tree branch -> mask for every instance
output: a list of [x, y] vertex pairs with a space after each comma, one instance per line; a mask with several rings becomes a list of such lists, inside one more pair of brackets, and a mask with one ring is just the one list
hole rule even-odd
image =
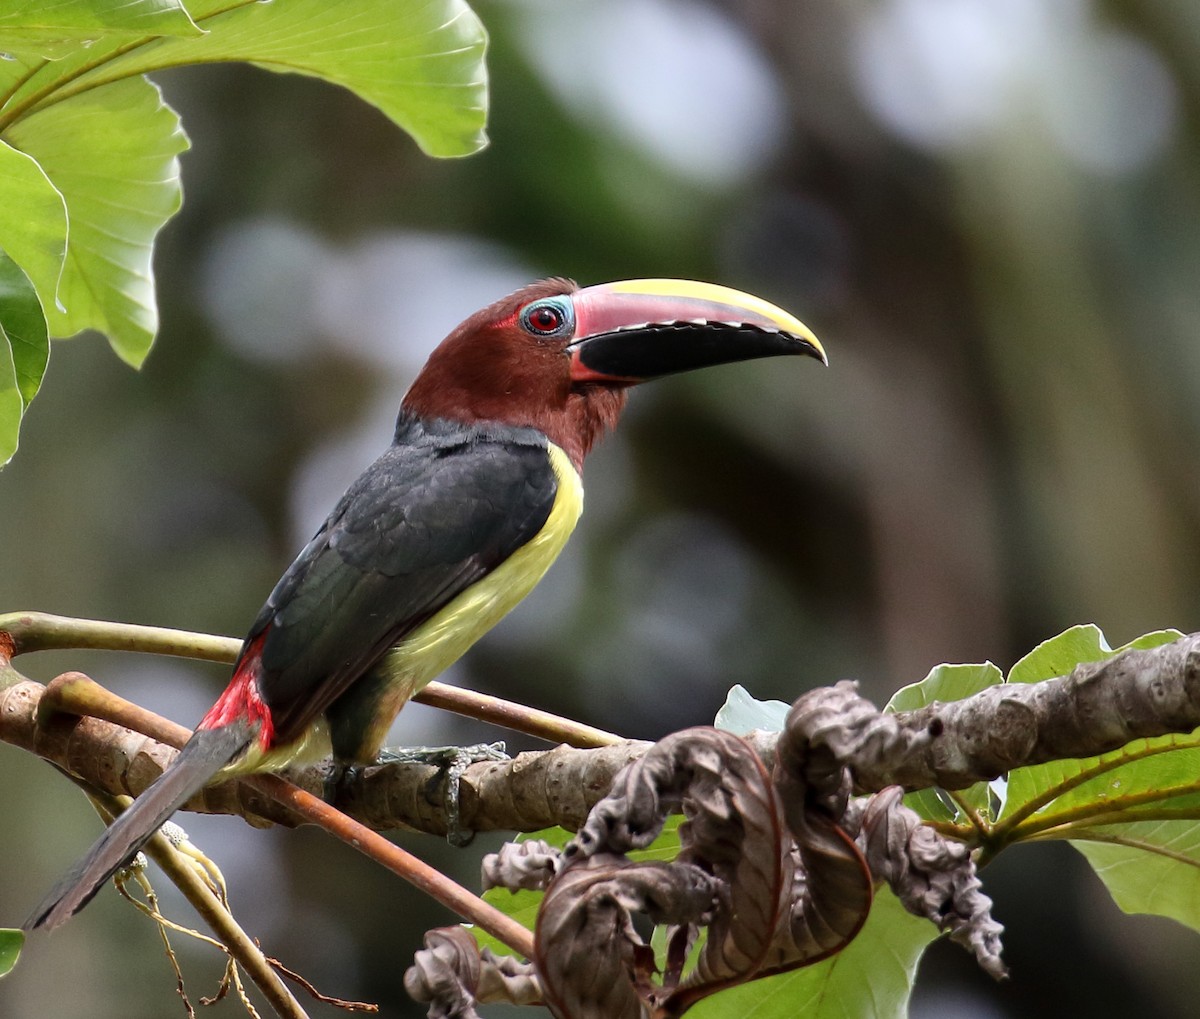
[[[44, 758], [96, 789], [115, 795], [139, 795], [162, 772], [189, 734], [188, 730], [140, 709], [122, 713], [122, 721], [150, 731], [156, 738], [100, 718], [54, 713], [41, 707], [48, 688], [23, 677], [0, 690], [0, 739]], [[561, 823], [573, 828], [582, 823], [592, 803], [603, 795], [619, 769], [642, 753], [649, 744], [630, 741], [602, 748], [579, 750], [563, 746], [542, 752], [521, 754], [509, 761], [471, 764], [460, 781], [460, 824], [473, 831], [533, 831]], [[389, 764], [362, 769], [340, 785], [334, 806], [373, 830], [406, 828], [445, 836], [449, 828], [439, 786], [443, 770], [424, 764]], [[184, 807], [202, 813], [237, 814], [259, 828], [271, 822], [293, 828], [302, 820], [247, 782], [233, 781], [206, 788]], [[286, 779], [318, 798], [323, 795], [328, 768], [320, 764], [285, 771]], [[57, 684], [79, 686], [86, 677], [70, 672], [51, 684], [51, 701], [62, 698]], [[105, 690], [106, 699], [88, 707], [107, 714], [114, 703], [128, 704]]]
[[1151, 649], [1130, 649], [1103, 661], [1078, 665], [1069, 675], [1028, 684], [999, 684], [959, 701], [935, 703], [914, 711], [884, 714], [858, 695], [851, 681], [815, 690], [801, 697], [791, 711], [808, 713], [810, 738], [834, 761], [850, 766], [858, 791], [871, 792], [888, 787], [961, 789], [1012, 770], [1056, 760], [1093, 757], [1117, 749], [1136, 739], [1191, 732], [1200, 726], [1200, 632]]
[[[403, 849], [328, 804], [315, 795], [275, 775], [249, 776], [227, 784], [261, 794], [263, 804], [286, 811], [289, 824], [310, 823], [317, 825], [411, 883], [466, 920], [472, 922], [525, 955], [533, 948], [528, 930]], [[174, 744], [183, 745], [189, 731], [114, 695], [79, 673], [66, 673], [42, 690], [31, 713], [35, 751], [40, 735], [54, 737], [61, 728], [92, 730], [105, 725], [118, 733], [139, 738], [154, 746], [154, 753], [166, 752], [165, 767], [174, 753], [148, 736], [141, 736], [111, 720], [113, 716], [151, 731]], [[27, 681], [11, 686], [0, 699], [0, 719], [8, 719], [7, 700], [40, 685]], [[70, 750], [60, 764], [74, 780], [89, 783], [70, 763]], [[106, 718], [61, 713], [67, 710], [86, 710]]]
[[[858, 791], [877, 791], [894, 784], [910, 788], [962, 788], [1018, 767], [1060, 758], [1095, 756], [1138, 738], [1190, 731], [1200, 725], [1200, 633], [1152, 649], [1127, 651], [1102, 662], [1080, 665], [1068, 676], [1032, 684], [1002, 684], [965, 699], [885, 716], [845, 682], [804, 695], [822, 700], [823, 710], [814, 714], [813, 737], [832, 758], [850, 765]], [[624, 764], [642, 754], [649, 744], [630, 741], [591, 751], [565, 748], [522, 754], [512, 761], [471, 765], [462, 781], [462, 823], [471, 830], [533, 831], [556, 823], [575, 830]], [[172, 758], [170, 749], [129, 729], [96, 720], [61, 716], [36, 724], [45, 688], [15, 673], [0, 649], [0, 690], [0, 739], [37, 754], [109, 793], [138, 795]], [[442, 835], [447, 831], [445, 811], [437, 790], [438, 768], [403, 763], [362, 769], [341, 791], [336, 807], [375, 830], [405, 827]], [[294, 827], [298, 819], [244, 783], [228, 783], [205, 790], [186, 809], [241, 815], [253, 824], [276, 823]], [[321, 765], [288, 771], [287, 780], [316, 795], [322, 793], [326, 772]], [[752, 741], [768, 764], [774, 759], [776, 735], [760, 734]]]

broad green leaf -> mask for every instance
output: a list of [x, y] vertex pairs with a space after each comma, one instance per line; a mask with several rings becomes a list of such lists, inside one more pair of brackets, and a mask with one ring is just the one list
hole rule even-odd
[[1101, 630], [1093, 624], [1080, 624], [1044, 642], [1016, 663], [1010, 671], [1007, 679], [1008, 683], [1031, 683], [1068, 674], [1079, 664], [1104, 660], [1121, 651], [1134, 648], [1145, 649], [1168, 643], [1183, 636], [1182, 632], [1172, 629], [1152, 631], [1116, 649], [1111, 648]]
[[790, 704], [776, 700], [759, 701], [740, 685], [736, 685], [730, 689], [725, 702], [716, 714], [715, 727], [738, 735], [744, 735], [756, 729], [772, 732], [782, 731]]
[[890, 891], [884, 888], [877, 891], [868, 920], [856, 938], [841, 952], [812, 966], [740, 985], [706, 999], [688, 1011], [688, 1019], [797, 1019], [905, 1019], [917, 967], [926, 946], [939, 935], [933, 923], [909, 914]]
[[894, 712], [918, 710], [935, 702], [950, 702], [964, 699], [974, 695], [989, 687], [1003, 682], [1003, 674], [991, 661], [979, 664], [943, 665], [935, 666], [922, 681], [900, 688], [885, 705], [885, 712]]
[[346, 87], [405, 129], [430, 155], [451, 156], [473, 153], [485, 144], [486, 74], [483, 60], [487, 34], [466, 0], [277, 0], [265, 4], [248, 0], [199, 0], [188, 5], [194, 21], [208, 34], [190, 38], [154, 37], [137, 46], [106, 38], [85, 50], [41, 67], [0, 67], [0, 94], [14, 90], [0, 117], [0, 129], [28, 110], [120, 78], [192, 63], [248, 61], [273, 71], [306, 74]]
[[130, 36], [167, 35], [195, 35], [201, 33], [179, 0], [54, 0], [54, 2], [28, 3], [13, 7], [0, 7], [0, 47], [9, 52], [57, 58], [106, 36], [118, 35], [127, 40]]
[[[948, 702], [965, 699], [989, 687], [1003, 682], [1003, 675], [993, 663], [955, 665], [945, 664], [936, 667], [920, 682], [906, 686], [896, 692], [885, 707], [886, 712], [910, 711], [925, 707], [937, 701]], [[906, 794], [905, 803], [925, 819], [950, 821], [962, 818], [960, 812], [951, 808], [943, 797], [934, 789], [922, 789]], [[954, 793], [955, 799], [979, 811], [988, 811], [992, 801], [989, 783], [981, 782]]]
[[1128, 913], [1146, 913], [1166, 916], [1200, 931], [1200, 825], [1192, 821], [1148, 821], [1104, 826], [1101, 840], [1075, 839], [1070, 843], [1085, 856], [1122, 910]]
[[14, 929], [0, 929], [0, 978], [6, 975], [15, 967], [26, 936], [22, 931]]
[[26, 407], [39, 388], [47, 364], [49, 348], [45, 318], [35, 290], [28, 277], [12, 259], [0, 251], [0, 464], [6, 463], [16, 452], [20, 422]]
[[1010, 670], [1007, 681], [1011, 683], [1032, 683], [1067, 674], [1077, 665], [1084, 662], [1100, 661], [1111, 656], [1113, 652], [1101, 630], [1093, 624], [1079, 624], [1043, 642], [1017, 662]]
[[70, 239], [59, 291], [59, 308], [47, 307], [51, 333], [65, 337], [91, 327], [106, 334], [117, 353], [131, 365], [139, 366], [152, 345], [158, 323], [152, 264], [154, 237], [181, 204], [179, 155], [188, 145], [175, 112], [163, 102], [158, 88], [147, 80], [134, 78], [83, 93], [24, 118], [8, 131], [9, 141], [35, 158], [65, 199], [70, 221]]
[[[87, 26], [111, 14], [121, 28], [50, 62], [26, 56], [0, 61], [0, 135], [7, 144], [0, 153], [0, 245], [26, 270], [37, 289], [54, 335], [71, 335], [87, 327], [104, 331], [120, 357], [137, 366], [145, 358], [157, 329], [151, 258], [156, 233], [180, 205], [178, 154], [188, 145], [176, 117], [153, 86], [139, 77], [145, 72], [189, 63], [245, 60], [275, 71], [313, 75], [347, 87], [409, 131], [426, 151], [438, 155], [462, 155], [483, 146], [486, 108], [485, 32], [464, 0], [344, 0], [336, 5], [317, 0], [259, 3], [252, 0], [200, 0], [190, 8], [203, 35], [178, 20], [186, 13], [174, 0], [134, 0], [120, 16], [100, 0], [64, 0], [42, 16]], [[141, 18], [148, 33], [139, 42], [125, 31]], [[60, 283], [57, 269], [67, 259]]]
[[33, 283], [44, 307], [54, 307], [67, 247], [68, 225], [66, 204], [63, 197], [34, 157], [0, 141], [0, 246], [26, 273]]
[[49, 344], [45, 319], [36, 291], [28, 277], [4, 252], [0, 250], [0, 326], [4, 331], [11, 347], [17, 386], [24, 405], [28, 405], [38, 391], [48, 363]]

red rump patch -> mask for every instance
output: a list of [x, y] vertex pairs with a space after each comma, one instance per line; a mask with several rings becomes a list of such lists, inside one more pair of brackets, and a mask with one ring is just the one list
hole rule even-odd
[[200, 722], [198, 729], [215, 729], [242, 720], [247, 721], [258, 730], [258, 740], [263, 750], [269, 750], [274, 742], [274, 728], [270, 708], [262, 699], [257, 682], [261, 669], [261, 651], [266, 635], [266, 630], [252, 640], [239, 659], [232, 677], [226, 689]]

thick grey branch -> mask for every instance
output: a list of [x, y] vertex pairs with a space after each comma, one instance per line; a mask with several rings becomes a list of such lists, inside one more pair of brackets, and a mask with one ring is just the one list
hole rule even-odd
[[795, 704], [789, 719], [803, 716], [807, 739], [816, 753], [825, 753], [830, 766], [849, 765], [857, 791], [872, 792], [897, 784], [910, 789], [937, 786], [956, 790], [1014, 769], [1060, 759], [1090, 757], [1119, 748], [1132, 740], [1192, 731], [1200, 725], [1200, 633], [1156, 648], [1126, 651], [1104, 662], [1081, 664], [1068, 675], [1038, 683], [997, 685], [961, 701], [933, 704], [915, 711], [884, 715], [857, 694], [855, 683], [843, 682], [805, 694]]

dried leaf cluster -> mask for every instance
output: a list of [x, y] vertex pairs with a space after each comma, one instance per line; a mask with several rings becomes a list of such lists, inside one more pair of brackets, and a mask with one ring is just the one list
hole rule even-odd
[[[927, 917], [972, 951], [986, 970], [1000, 977], [999, 934], [967, 849], [938, 835], [902, 804], [899, 788], [852, 800], [850, 770], [831, 748], [830, 734], [860, 725], [861, 702], [848, 688], [816, 690], [797, 701], [789, 714], [772, 773], [746, 741], [723, 731], [700, 727], [668, 736], [618, 775], [608, 796], [596, 804], [574, 839], [562, 851], [538, 840], [509, 845], [484, 863], [485, 885], [545, 891], [536, 923], [534, 955], [527, 963], [480, 948], [464, 927], [432, 930], [405, 979], [410, 995], [430, 1005], [429, 1016], [470, 1019], [478, 1002], [540, 1003], [559, 1019], [656, 1019], [679, 1015], [703, 998], [734, 985], [816, 962], [846, 947], [865, 921], [876, 882], [887, 881], [910, 912]], [[682, 814], [679, 855], [668, 861], [639, 857], [673, 814]], [[661, 941], [644, 936], [649, 927], [661, 932]]]

